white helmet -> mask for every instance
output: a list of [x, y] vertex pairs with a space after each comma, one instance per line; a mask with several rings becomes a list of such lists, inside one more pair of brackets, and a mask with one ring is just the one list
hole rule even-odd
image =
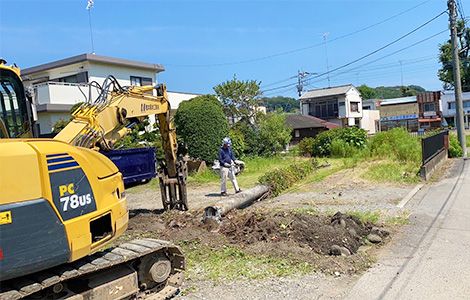
[[226, 145], [230, 147], [232, 143], [230, 138], [229, 137], [225, 137], [223, 140], [223, 145]]

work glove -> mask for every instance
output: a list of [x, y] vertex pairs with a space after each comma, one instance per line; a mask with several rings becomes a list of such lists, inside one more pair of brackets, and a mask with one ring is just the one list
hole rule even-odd
[[232, 165], [228, 163], [224, 163], [224, 165], [226, 168], [230, 168], [231, 166]]

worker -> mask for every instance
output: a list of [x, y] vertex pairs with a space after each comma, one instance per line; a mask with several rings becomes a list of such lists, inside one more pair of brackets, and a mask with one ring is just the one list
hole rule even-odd
[[239, 193], [241, 190], [238, 185], [235, 175], [233, 167], [236, 159], [233, 152], [231, 148], [231, 139], [226, 136], [223, 140], [223, 144], [219, 152], [220, 173], [221, 177], [221, 196], [227, 196], [226, 186], [227, 176], [228, 176], [232, 183], [235, 189], [235, 193]]

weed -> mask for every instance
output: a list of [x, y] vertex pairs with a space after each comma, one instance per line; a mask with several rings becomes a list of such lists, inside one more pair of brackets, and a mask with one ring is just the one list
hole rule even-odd
[[410, 224], [409, 219], [409, 217], [411, 213], [407, 211], [403, 212], [401, 213], [403, 214], [392, 217], [391, 217], [386, 220], [386, 225], [389, 226], [400, 226]]
[[361, 212], [349, 211], [348, 214], [355, 216], [363, 223], [371, 222], [372, 223], [378, 223], [378, 220], [379, 222], [381, 216], [381, 212], [379, 211], [369, 211]]

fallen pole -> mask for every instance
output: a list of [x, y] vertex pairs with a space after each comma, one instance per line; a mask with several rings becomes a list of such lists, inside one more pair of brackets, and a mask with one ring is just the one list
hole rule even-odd
[[264, 185], [257, 185], [257, 186], [228, 197], [224, 199], [219, 201], [213, 205], [205, 208], [205, 213], [204, 222], [208, 218], [214, 219], [220, 221], [221, 217], [223, 216], [233, 209], [241, 207], [260, 198], [269, 191], [268, 187]]

